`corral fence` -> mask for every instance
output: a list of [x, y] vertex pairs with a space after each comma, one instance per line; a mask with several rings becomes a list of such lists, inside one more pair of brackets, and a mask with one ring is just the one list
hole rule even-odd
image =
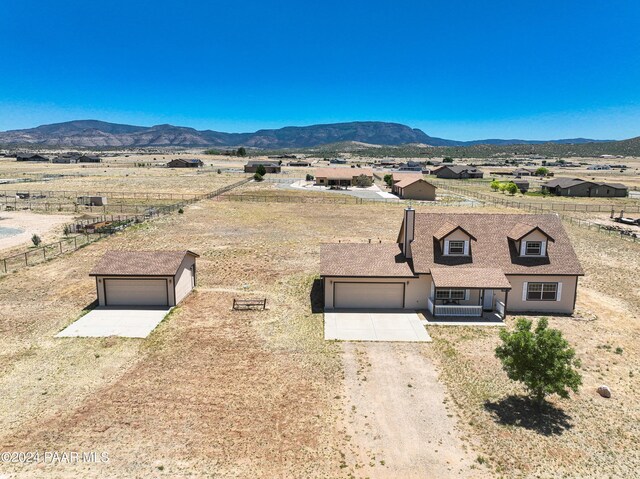
[[[147, 207], [145, 214], [127, 215], [103, 215], [91, 219], [77, 221], [64, 227], [68, 236], [56, 242], [31, 248], [11, 256], [0, 259], [0, 273], [6, 274], [12, 271], [46, 261], [69, 252], [74, 251], [135, 224], [140, 224], [145, 221], [169, 214], [197, 201], [214, 198], [242, 185], [252, 180], [246, 179], [204, 194], [195, 195], [191, 198], [170, 205]], [[98, 225], [95, 231], [87, 232], [87, 226]]]
[[29, 198], [37, 199], [52, 198], [75, 198], [85, 196], [103, 196], [113, 200], [122, 199], [161, 200], [166, 200], [173, 201], [191, 199], [198, 197], [198, 194], [188, 194], [169, 192], [150, 192], [150, 193], [131, 191], [90, 191], [64, 190], [42, 190], [16, 189], [14, 190], [0, 190], [0, 198], [4, 197], [2, 202], [6, 204], [14, 201], [18, 199], [18, 194], [22, 195], [27, 194]]
[[[615, 225], [605, 225], [582, 219], [573, 217], [561, 211], [552, 210], [545, 207], [550, 205], [546, 203], [537, 203], [523, 202], [506, 198], [496, 198], [490, 195], [466, 190], [445, 184], [438, 183], [438, 185], [450, 191], [463, 196], [470, 196], [478, 199], [484, 202], [507, 207], [519, 209], [535, 213], [547, 213], [551, 212], [557, 214], [561, 219], [570, 224], [601, 233], [635, 242], [640, 242], [640, 230], [636, 233], [629, 229]], [[585, 206], [603, 208], [587, 210], [586, 212], [609, 212], [622, 209], [626, 212], [640, 212], [640, 207], [616, 205], [616, 207], [609, 205], [583, 205]], [[572, 209], [567, 211], [580, 212], [585, 212], [585, 210], [574, 210]]]

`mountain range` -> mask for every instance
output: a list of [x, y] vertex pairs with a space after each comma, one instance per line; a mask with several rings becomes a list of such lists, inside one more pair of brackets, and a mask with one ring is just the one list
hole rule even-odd
[[431, 146], [513, 145], [550, 143], [563, 144], [578, 144], [607, 141], [580, 138], [545, 141], [510, 139], [490, 139], [465, 142], [432, 137], [420, 130], [402, 124], [372, 121], [325, 124], [298, 127], [293, 126], [276, 129], [264, 129], [251, 133], [229, 133], [163, 124], [149, 127], [110, 123], [96, 120], [78, 120], [45, 125], [33, 128], [0, 132], [0, 145], [58, 147], [110, 148], [124, 147], [236, 147], [241, 146], [265, 149], [306, 148], [341, 142], [359, 142], [372, 145], [385, 145], [389, 146], [411, 144]]

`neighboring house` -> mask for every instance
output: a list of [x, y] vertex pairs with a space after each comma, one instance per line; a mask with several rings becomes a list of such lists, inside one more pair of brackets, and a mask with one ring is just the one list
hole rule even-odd
[[611, 170], [611, 166], [607, 165], [592, 165], [587, 167], [587, 170]]
[[306, 160], [293, 160], [295, 161], [290, 161], [287, 166], [304, 167], [309, 167], [311, 164], [311, 162]]
[[172, 168], [198, 168], [204, 166], [203, 162], [199, 159], [173, 159], [167, 163], [167, 167]]
[[407, 207], [396, 244], [325, 244], [321, 246], [321, 276], [324, 286], [324, 309], [395, 309], [424, 310], [433, 316], [458, 316], [481, 317], [485, 310], [499, 314], [544, 312], [570, 314], [574, 311], [578, 277], [584, 273], [559, 217], [553, 214], [468, 214], [416, 213], [414, 209]]
[[103, 161], [100, 157], [92, 155], [80, 155], [77, 159], [78, 164], [79, 163], [99, 163]]
[[196, 285], [196, 259], [200, 256], [190, 251], [108, 251], [89, 274], [95, 278], [99, 306], [143, 306], [160, 307], [175, 306], [187, 296]]
[[244, 173], [256, 173], [259, 166], [264, 166], [266, 173], [281, 173], [281, 166], [277, 163], [272, 162], [268, 161], [248, 161], [244, 168]]
[[46, 157], [39, 154], [32, 154], [18, 153], [16, 156], [16, 161], [23, 161], [44, 162], [49, 162], [49, 158]]
[[398, 167], [398, 171], [405, 171], [422, 172], [422, 166], [420, 163], [413, 161], [409, 161], [405, 163], [401, 163]]
[[471, 166], [457, 165], [445, 165], [431, 172], [434, 174], [439, 178], [448, 179], [456, 179], [479, 178], [483, 178], [483, 172], [476, 168]]
[[317, 185], [330, 187], [335, 186], [346, 187], [353, 186], [356, 178], [361, 175], [368, 176], [373, 183], [373, 172], [371, 168], [356, 168], [340, 167], [332, 168], [317, 168], [314, 173], [315, 183]]
[[518, 168], [512, 171], [512, 175], [518, 177], [527, 176], [531, 176], [535, 175], [535, 170], [523, 168]]
[[397, 173], [393, 173], [393, 183], [391, 189], [392, 193], [403, 199], [410, 199], [428, 201], [436, 201], [436, 191], [437, 187], [423, 178], [421, 174], [405, 173]]
[[77, 199], [77, 204], [88, 206], [103, 206], [107, 205], [107, 196], [78, 196]]
[[526, 193], [529, 189], [530, 186], [529, 181], [520, 179], [515, 179], [511, 181], [515, 184], [522, 193]]
[[333, 158], [335, 159], [330, 159], [329, 163], [330, 162], [332, 164], [346, 164], [347, 162], [347, 160], [342, 158]]
[[542, 185], [542, 191], [560, 196], [585, 197], [628, 197], [628, 187], [619, 183], [609, 183], [584, 180], [577, 178], [568, 178], [564, 177], [554, 179]]

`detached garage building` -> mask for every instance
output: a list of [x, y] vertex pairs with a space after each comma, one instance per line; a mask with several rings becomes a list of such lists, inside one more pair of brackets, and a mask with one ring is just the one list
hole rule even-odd
[[95, 277], [99, 306], [138, 306], [169, 307], [177, 305], [189, 294], [196, 284], [196, 259], [200, 256], [190, 251], [110, 251], [105, 254], [89, 275]]

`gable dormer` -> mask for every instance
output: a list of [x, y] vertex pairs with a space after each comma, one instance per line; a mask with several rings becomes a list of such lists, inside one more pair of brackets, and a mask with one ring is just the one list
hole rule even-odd
[[514, 242], [515, 247], [520, 257], [546, 257], [548, 243], [555, 240], [538, 226], [525, 223], [516, 223], [508, 235], [509, 240]]
[[475, 237], [459, 225], [454, 224], [446, 221], [434, 234], [434, 238], [439, 242], [441, 250], [445, 256], [469, 256], [471, 253], [471, 241], [476, 241]]

